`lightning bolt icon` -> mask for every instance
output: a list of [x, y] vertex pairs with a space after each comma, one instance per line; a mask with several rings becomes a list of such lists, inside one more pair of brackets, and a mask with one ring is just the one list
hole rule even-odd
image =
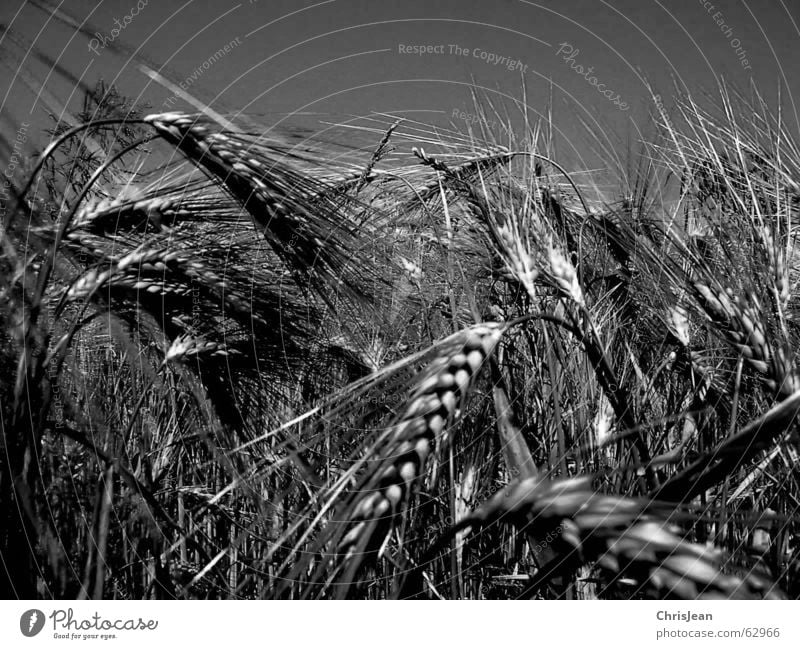
[[29, 621], [29, 632], [32, 630], [38, 619], [38, 616], [36, 612], [32, 612]]

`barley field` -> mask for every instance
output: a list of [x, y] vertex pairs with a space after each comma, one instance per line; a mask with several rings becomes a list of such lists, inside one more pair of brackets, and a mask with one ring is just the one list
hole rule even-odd
[[651, 132], [637, 151], [606, 153], [619, 185], [610, 192], [560, 162], [550, 119], [504, 110], [476, 87], [469, 126], [450, 128], [379, 114], [312, 132], [262, 128], [254, 117], [218, 113], [204, 104], [191, 112], [141, 106], [112, 83], [80, 83], [83, 111], [34, 135], [47, 146], [32, 149], [33, 125], [6, 119], [0, 132], [7, 181], [0, 201], [0, 594], [7, 598], [128, 599], [795, 599], [800, 597], [800, 484], [797, 415], [800, 410], [800, 265], [795, 218], [800, 212], [800, 147], [778, 110], [754, 88], [740, 92], [721, 84], [708, 100], [680, 91], [668, 108], [654, 100]]

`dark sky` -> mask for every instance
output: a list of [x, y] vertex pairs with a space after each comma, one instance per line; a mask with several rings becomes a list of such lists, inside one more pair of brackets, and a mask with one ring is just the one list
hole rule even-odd
[[[138, 51], [175, 82], [193, 79], [190, 92], [221, 112], [245, 111], [268, 123], [302, 112], [326, 119], [378, 111], [444, 124], [451, 119], [464, 125], [460, 111], [471, 111], [470, 86], [472, 80], [500, 105], [521, 99], [523, 81], [532, 113], [543, 111], [552, 93], [554, 120], [565, 149], [586, 150], [586, 131], [578, 127], [580, 119], [590, 124], [594, 137], [611, 142], [634, 141], [647, 131], [648, 94], [644, 85], [651, 82], [668, 107], [674, 82], [696, 93], [715, 88], [720, 79], [746, 90], [752, 81], [773, 102], [780, 84], [786, 120], [798, 124], [794, 95], [800, 87], [800, 2], [780, 0], [745, 2], [734, 0], [569, 0], [551, 1], [405, 0], [401, 2], [352, 0], [301, 1], [149, 0], [135, 17], [136, 0], [70, 1], [62, 5], [90, 31], [109, 39], [117, 25], [129, 22], [114, 39], [114, 44]], [[151, 102], [155, 111], [164, 110], [170, 91], [144, 77], [133, 59], [96, 46], [97, 54], [89, 50], [89, 38], [26, 2], [1, 0], [0, 19], [12, 32], [1, 43], [3, 65], [14, 67], [27, 54], [19, 48], [33, 44], [74, 75], [92, 82], [102, 77], [117, 84], [122, 93]], [[46, 109], [27, 88], [21, 76], [4, 70], [1, 88], [3, 113], [42, 120]], [[74, 85], [28, 55], [23, 67], [57, 97], [79, 99]], [[400, 52], [401, 46], [437, 46], [434, 52], [419, 55]], [[230, 52], [208, 63], [228, 43]], [[178, 100], [174, 109], [188, 108]]]

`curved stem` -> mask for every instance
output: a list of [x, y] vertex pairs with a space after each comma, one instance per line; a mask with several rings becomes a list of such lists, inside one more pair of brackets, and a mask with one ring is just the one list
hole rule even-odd
[[39, 283], [35, 297], [34, 304], [39, 305], [54, 262], [58, 249], [69, 224], [81, 203], [93, 185], [103, 173], [107, 169], [118, 159], [137, 147], [159, 137], [155, 134], [136, 141], [112, 156], [98, 167], [84, 186], [70, 211], [57, 231], [53, 244], [53, 254], [46, 257], [39, 275]]
[[30, 174], [27, 182], [19, 194], [18, 199], [22, 201], [45, 162], [61, 144], [71, 137], [80, 132], [94, 126], [100, 126], [114, 124], [144, 124], [148, 123], [141, 119], [131, 120], [127, 120], [123, 118], [109, 118], [78, 125], [69, 129], [52, 141], [41, 155]]
[[518, 156], [525, 156], [539, 159], [551, 165], [563, 175], [576, 193], [587, 215], [591, 215], [591, 212], [578, 187], [564, 167], [549, 157], [534, 152], [526, 151], [510, 151], [500, 154], [495, 154], [472, 159], [471, 162], [486, 162], [503, 158], [510, 158]]
[[109, 167], [115, 162], [129, 152], [148, 142], [155, 140], [159, 137], [156, 133], [155, 134], [142, 138], [125, 147], [102, 163], [95, 171], [86, 183], [75, 200], [73, 206], [64, 221], [57, 237], [56, 244], [66, 230], [69, 223], [74, 216], [81, 203], [88, 193], [92, 186]]

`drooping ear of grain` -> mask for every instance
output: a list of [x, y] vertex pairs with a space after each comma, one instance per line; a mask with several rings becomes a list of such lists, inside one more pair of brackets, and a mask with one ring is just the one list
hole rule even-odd
[[586, 477], [554, 481], [534, 477], [514, 483], [480, 507], [459, 523], [458, 528], [475, 530], [500, 521], [513, 524], [552, 546], [558, 556], [534, 576], [534, 583], [538, 588], [554, 576], [571, 572], [586, 563], [596, 565], [609, 586], [622, 579], [634, 584], [637, 592], [646, 597], [697, 599], [715, 598], [774, 599], [783, 596], [770, 579], [753, 571], [743, 579], [723, 573], [724, 558], [718, 550], [684, 540], [677, 527], [666, 521], [671, 509], [654, 501], [601, 494], [591, 488], [591, 479]]
[[460, 407], [481, 368], [500, 338], [503, 329], [496, 325], [478, 325], [466, 331], [460, 344], [449, 354], [438, 359], [415, 388], [404, 412], [392, 428], [391, 434], [377, 450], [371, 474], [364, 479], [356, 491], [356, 496], [347, 506], [342, 517], [347, 522], [347, 530], [337, 545], [337, 551], [345, 553], [350, 573], [354, 574], [360, 564], [379, 548], [408, 505], [414, 489], [425, 471], [428, 460], [442, 442], [449, 424], [458, 416]]
[[800, 377], [790, 357], [782, 347], [776, 347], [770, 342], [767, 329], [761, 318], [762, 306], [755, 295], [744, 296], [736, 295], [733, 290], [722, 290], [715, 287], [713, 282], [697, 280], [692, 285], [697, 299], [710, 318], [742, 355], [747, 363], [761, 375], [769, 387], [775, 392], [779, 399], [785, 399], [800, 389]]
[[220, 132], [196, 115], [177, 113], [164, 113], [149, 116], [145, 118], [163, 138], [182, 151], [190, 161], [211, 173], [250, 214], [257, 229], [262, 232], [275, 251], [304, 282], [321, 282], [329, 288], [355, 288], [363, 271], [355, 262], [354, 224], [349, 222], [342, 202], [327, 196], [325, 185], [290, 167], [288, 154], [236, 135]]

